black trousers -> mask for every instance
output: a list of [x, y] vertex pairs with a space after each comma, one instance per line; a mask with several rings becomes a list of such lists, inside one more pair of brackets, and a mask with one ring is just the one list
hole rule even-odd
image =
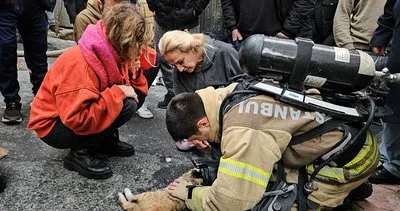
[[134, 114], [137, 108], [137, 104], [134, 100], [130, 98], [126, 98], [123, 103], [123, 107], [119, 115], [113, 123], [108, 128], [101, 132], [96, 134], [86, 135], [77, 135], [70, 129], [63, 124], [59, 118], [56, 123], [52, 129], [49, 134], [42, 138], [45, 143], [55, 148], [62, 149], [66, 149], [70, 148], [75, 149], [83, 149], [81, 148], [93, 149], [97, 148], [107, 137], [112, 136], [117, 130], [120, 127], [128, 121]]

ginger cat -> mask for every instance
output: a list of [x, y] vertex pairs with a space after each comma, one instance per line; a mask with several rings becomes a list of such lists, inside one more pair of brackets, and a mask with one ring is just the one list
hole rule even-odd
[[[124, 193], [118, 193], [119, 201], [122, 208], [127, 211], [183, 211], [186, 207], [184, 201], [171, 195], [164, 189], [159, 190], [150, 192], [145, 192], [134, 196], [128, 188], [124, 188]], [[193, 169], [188, 172], [182, 175], [179, 179], [184, 180], [195, 185], [201, 185], [203, 181], [201, 174], [197, 169]]]

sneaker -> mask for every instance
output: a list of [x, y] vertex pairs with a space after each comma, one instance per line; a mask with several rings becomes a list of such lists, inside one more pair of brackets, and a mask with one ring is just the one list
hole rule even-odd
[[8, 124], [12, 125], [19, 124], [23, 121], [21, 111], [21, 103], [17, 102], [8, 102], [10, 103], [6, 103], [6, 107], [4, 113], [2, 117], [2, 121], [4, 124]]
[[69, 170], [78, 172], [81, 175], [86, 177], [90, 179], [106, 179], [112, 176], [113, 172], [107, 163], [103, 160], [98, 158], [91, 153], [90, 153], [88, 149], [83, 149], [75, 150], [71, 149], [68, 154], [64, 160], [64, 167]]
[[153, 114], [151, 112], [147, 107], [147, 104], [143, 104], [136, 112], [140, 117], [145, 119], [149, 119], [153, 118]]
[[105, 138], [105, 139], [96, 151], [101, 154], [111, 156], [131, 156], [135, 154], [134, 147], [130, 144], [119, 140], [119, 133], [117, 129], [113, 134], [108, 137]]
[[160, 102], [157, 103], [157, 107], [162, 109], [166, 109], [169, 103], [174, 96], [174, 94], [167, 93], [164, 97], [164, 100]]

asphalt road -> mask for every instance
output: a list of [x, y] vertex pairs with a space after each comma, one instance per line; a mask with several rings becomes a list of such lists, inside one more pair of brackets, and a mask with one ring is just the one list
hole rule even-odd
[[[63, 159], [69, 150], [61, 150], [52, 148], [37, 138], [35, 132], [27, 130], [26, 126], [29, 118], [30, 103], [33, 97], [29, 80], [29, 72], [20, 63], [19, 80], [21, 87], [20, 94], [22, 98], [22, 111], [24, 118], [22, 125], [10, 126], [0, 123], [0, 145], [10, 150], [9, 156], [0, 161], [0, 175], [6, 178], [7, 186], [4, 192], [0, 194], [0, 211], [33, 210], [45, 210], [49, 211], [72, 210], [122, 210], [117, 200], [117, 193], [127, 187], [131, 189], [133, 193], [139, 193], [164, 187], [183, 173], [192, 168], [191, 163], [185, 154], [176, 150], [172, 140], [168, 134], [164, 122], [165, 110], [158, 109], [156, 105], [158, 101], [162, 100], [166, 91], [163, 86], [153, 86], [148, 97], [148, 106], [154, 115], [153, 119], [142, 119], [136, 115], [126, 124], [120, 128], [120, 139], [134, 145], [136, 152], [135, 156], [128, 157], [113, 157], [108, 160], [113, 170], [113, 176], [105, 180], [97, 180], [87, 179], [63, 167]], [[0, 95], [1, 115], [5, 105]], [[166, 158], [171, 158], [171, 162], [167, 162]], [[52, 63], [53, 59], [49, 59], [49, 63]]]

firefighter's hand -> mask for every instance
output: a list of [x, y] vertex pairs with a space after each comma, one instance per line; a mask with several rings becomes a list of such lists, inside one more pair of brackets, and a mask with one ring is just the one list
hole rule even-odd
[[208, 147], [209, 145], [208, 141], [207, 141], [191, 140], [194, 145], [195, 145], [197, 149], [203, 149]]
[[232, 41], [236, 41], [237, 40], [241, 41], [243, 39], [241, 34], [238, 29], [236, 29], [232, 31]]
[[185, 181], [177, 179], [167, 187], [167, 191], [173, 196], [178, 198], [182, 200], [186, 200], [188, 196], [188, 190], [186, 186], [191, 185], [191, 184]]
[[370, 49], [374, 52], [372, 53], [374, 53], [381, 56], [385, 56], [385, 52], [386, 48], [381, 46], [375, 46]]

